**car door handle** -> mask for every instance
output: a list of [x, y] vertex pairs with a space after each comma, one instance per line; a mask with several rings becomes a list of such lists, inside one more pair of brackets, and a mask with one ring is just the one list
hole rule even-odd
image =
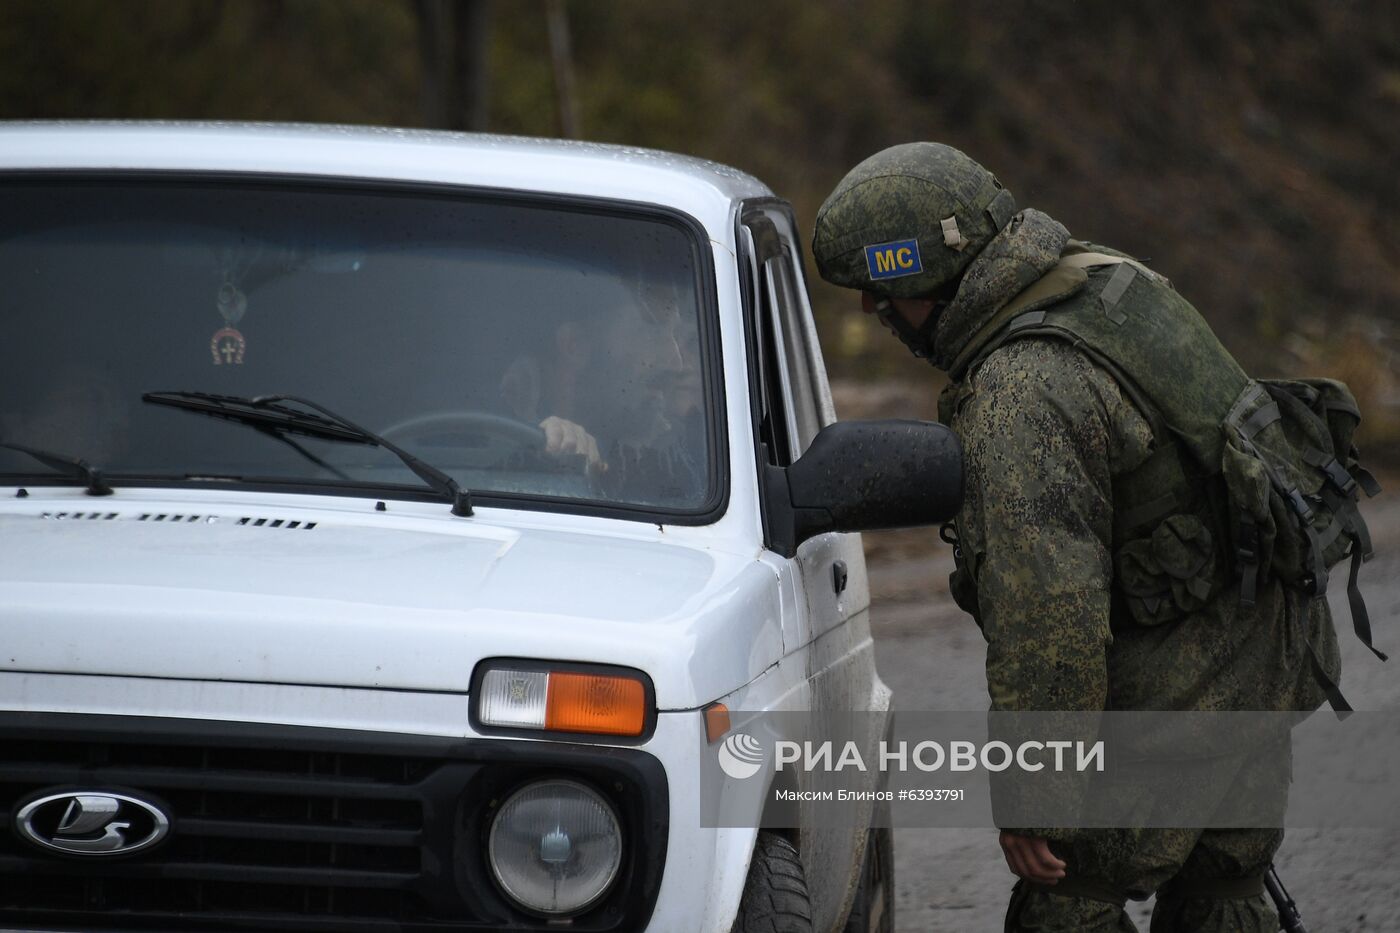
[[833, 585], [835, 594], [840, 594], [846, 589], [848, 581], [848, 571], [846, 563], [841, 560], [836, 560], [833, 564]]

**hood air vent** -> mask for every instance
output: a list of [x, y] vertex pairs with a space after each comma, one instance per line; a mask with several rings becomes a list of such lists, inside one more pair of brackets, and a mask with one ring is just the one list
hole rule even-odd
[[[245, 516], [232, 520], [236, 525], [245, 526], [273, 528], [311, 530], [317, 526], [317, 522]], [[142, 513], [133, 519], [142, 522], [186, 523], [214, 523], [221, 520], [219, 516], [177, 513]], [[76, 521], [89, 521], [93, 520], [110, 521], [122, 518], [121, 514], [116, 512], [68, 512], [43, 512], [40, 517], [47, 520]]]
[[291, 521], [280, 519], [242, 517], [236, 520], [238, 525], [246, 525], [260, 527], [310, 530], [316, 527], [316, 522]]

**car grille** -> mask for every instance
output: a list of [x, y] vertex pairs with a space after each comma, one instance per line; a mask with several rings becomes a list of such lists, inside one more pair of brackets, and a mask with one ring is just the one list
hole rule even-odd
[[[638, 827], [647, 819], [636, 808], [650, 781], [615, 769], [609, 759], [643, 753], [616, 749], [574, 750], [553, 761], [547, 743], [436, 740], [362, 733], [108, 717], [4, 714], [0, 732], [0, 911], [0, 928], [103, 930], [460, 930], [544, 928], [543, 922], [524, 917], [503, 901], [487, 878], [482, 841], [491, 805], [524, 779], [562, 770], [593, 777], [595, 785], [632, 790], [618, 806]], [[164, 804], [172, 815], [171, 837], [149, 852], [123, 856], [62, 856], [41, 851], [8, 830], [16, 808], [38, 792], [53, 793], [75, 788], [136, 793]], [[573, 930], [627, 929], [636, 912], [625, 904], [620, 883], [603, 906], [576, 920]], [[640, 861], [632, 882], [655, 891]], [[106, 720], [121, 720], [119, 735]]]

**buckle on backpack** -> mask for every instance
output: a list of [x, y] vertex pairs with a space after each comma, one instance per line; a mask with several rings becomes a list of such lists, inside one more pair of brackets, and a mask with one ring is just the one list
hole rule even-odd
[[1304, 523], [1311, 523], [1313, 516], [1313, 512], [1302, 493], [1294, 486], [1287, 491], [1286, 497], [1292, 509]]
[[1327, 480], [1337, 491], [1346, 496], [1351, 496], [1357, 486], [1357, 480], [1334, 458], [1321, 468]]

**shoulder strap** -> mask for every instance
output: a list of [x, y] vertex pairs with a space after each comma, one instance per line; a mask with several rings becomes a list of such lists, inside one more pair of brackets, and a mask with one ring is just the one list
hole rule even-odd
[[[1219, 425], [1250, 380], [1194, 308], [1166, 284], [1165, 279], [1128, 257], [1079, 249], [1068, 253], [1047, 276], [1085, 276], [1088, 281], [1059, 297], [1040, 302], [1029, 288], [995, 316], [1000, 331], [982, 341], [978, 359], [1010, 340], [1031, 336], [1049, 336], [1067, 340], [1112, 372], [1128, 395], [1151, 419], [1153, 410], [1187, 448], [1200, 470], [1209, 475], [1219, 472], [1223, 440]], [[1090, 270], [1116, 266], [1112, 273]]]
[[1015, 296], [994, 315], [974, 337], [949, 368], [950, 376], [958, 380], [970, 365], [1000, 345], [1015, 329], [1007, 326], [1012, 320], [1023, 327], [1025, 322], [1017, 319], [1066, 300], [1083, 288], [1089, 277], [1087, 270], [1100, 266], [1126, 265], [1130, 274], [1116, 276], [1099, 296], [1120, 324], [1124, 319], [1112, 308], [1122, 296], [1136, 274], [1142, 274], [1155, 282], [1170, 285], [1167, 279], [1131, 257], [1088, 250], [1082, 242], [1072, 240], [1058, 263], [1040, 278]]
[[1145, 275], [1155, 281], [1166, 282], [1165, 277], [1147, 267], [1137, 260], [1127, 257], [1098, 252], [1086, 251], [1065, 254], [1060, 260], [1058, 265], [1068, 268], [1085, 269], [1098, 266], [1124, 264], [1132, 266], [1137, 272]]

